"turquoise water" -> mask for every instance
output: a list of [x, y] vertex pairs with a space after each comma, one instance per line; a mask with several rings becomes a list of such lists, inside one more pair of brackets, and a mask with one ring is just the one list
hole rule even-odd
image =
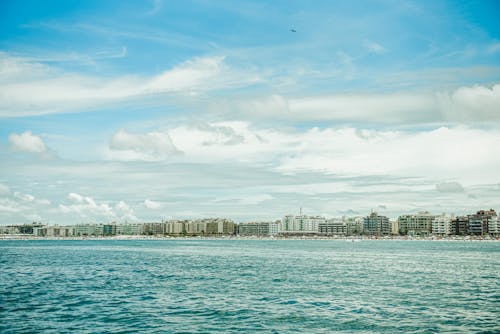
[[500, 333], [500, 242], [371, 241], [351, 242], [328, 240], [132, 240], [98, 240], [20, 241], [0, 241], [0, 333], [67, 332], [90, 333], [114, 332], [183, 333], [257, 332], [272, 333], [394, 332], [419, 333], [446, 332], [479, 332]]

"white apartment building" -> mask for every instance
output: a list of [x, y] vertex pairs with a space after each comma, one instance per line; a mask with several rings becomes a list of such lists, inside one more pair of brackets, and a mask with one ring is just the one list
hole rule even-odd
[[166, 223], [165, 232], [167, 234], [180, 234], [184, 233], [184, 222], [182, 221], [170, 221]]
[[453, 234], [453, 232], [452, 217], [443, 215], [441, 216], [436, 216], [432, 222], [432, 234], [437, 235], [444, 236]]
[[119, 235], [139, 235], [143, 234], [143, 224], [137, 223], [126, 223], [124, 224], [117, 224], [116, 227], [116, 234]]
[[319, 233], [319, 227], [320, 223], [325, 223], [326, 221], [325, 217], [315, 216], [311, 216], [301, 215], [297, 216], [291, 215], [286, 215], [281, 222], [280, 229], [280, 233], [288, 234], [295, 233]]
[[496, 216], [492, 216], [488, 224], [488, 231], [490, 235], [496, 236], [500, 236], [500, 221], [499, 217], [495, 215]]

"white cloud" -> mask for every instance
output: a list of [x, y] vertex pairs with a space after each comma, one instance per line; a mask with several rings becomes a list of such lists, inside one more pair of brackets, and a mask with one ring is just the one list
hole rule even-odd
[[81, 195], [77, 193], [69, 193], [67, 197], [70, 202], [69, 204], [60, 204], [58, 208], [58, 212], [68, 215], [74, 219], [76, 218], [92, 220], [97, 220], [107, 222], [114, 221], [137, 220], [133, 209], [124, 201], [119, 201], [113, 206], [108, 203], [99, 203], [91, 197]]
[[213, 57], [195, 58], [182, 63], [158, 75], [150, 77], [130, 76], [114, 77], [110, 78], [68, 73], [29, 60], [25, 58], [12, 57], [5, 53], [0, 53], [0, 116], [14, 117], [91, 109], [93, 107], [126, 100], [131, 98], [144, 97], [154, 94], [175, 93], [189, 94], [245, 85], [259, 80], [257, 76], [231, 69], [224, 62], [224, 57]]
[[113, 135], [109, 146], [108, 159], [125, 160], [123, 161], [132, 160], [157, 161], [167, 159], [181, 153], [173, 143], [168, 133], [162, 132], [152, 132], [144, 134], [133, 134], [121, 129]]
[[127, 220], [131, 220], [136, 221], [137, 217], [135, 216], [134, 211], [128, 204], [123, 201], [119, 201], [115, 206], [115, 210], [117, 215], [121, 221]]
[[289, 122], [320, 121], [355, 122], [377, 124], [407, 124], [412, 125], [429, 123], [434, 124], [456, 124], [475, 122], [500, 122], [500, 83], [490, 87], [484, 86], [460, 87], [451, 91], [442, 91], [435, 93], [414, 92], [406, 93], [401, 92], [369, 94], [365, 93], [335, 94], [316, 96], [289, 97], [282, 95], [276, 95], [251, 99], [241, 99], [214, 101], [209, 104], [210, 109], [224, 117], [251, 120], [269, 119]]
[[154, 93], [163, 92], [170, 92], [190, 90], [209, 90], [215, 88], [206, 86], [210, 81], [215, 79], [217, 75], [221, 75], [224, 68], [224, 57], [213, 57], [211, 58], [197, 58], [185, 62], [169, 71], [167, 71], [155, 77], [145, 85], [144, 90], [146, 92]]
[[68, 205], [60, 204], [59, 207], [59, 212], [66, 214], [76, 214], [79, 218], [98, 219], [112, 219], [116, 217], [116, 215], [111, 207], [106, 203], [96, 203], [94, 199], [90, 197], [85, 196], [75, 193], [68, 194], [68, 199], [72, 202]]
[[438, 94], [438, 102], [444, 114], [446, 119], [463, 122], [472, 121], [500, 121], [500, 84], [495, 84], [491, 88], [477, 85], [472, 87], [462, 87], [449, 94]]
[[382, 54], [386, 52], [388, 50], [381, 45], [373, 41], [372, 41], [367, 40], [363, 42], [363, 46], [371, 52], [378, 54]]
[[36, 153], [42, 154], [47, 153], [48, 149], [41, 137], [33, 135], [31, 131], [26, 131], [20, 134], [14, 133], [10, 134], [8, 139], [11, 146], [14, 150], [23, 152]]
[[148, 199], [147, 198], [144, 202], [144, 206], [148, 209], [155, 210], [160, 208], [161, 207], [161, 203], [159, 202]]
[[226, 145], [222, 142], [208, 146], [203, 144], [214, 134], [209, 131], [203, 131], [198, 128], [180, 126], [169, 131], [175, 144], [184, 152], [182, 161], [191, 162], [216, 163], [224, 161], [270, 165], [282, 172], [317, 171], [342, 175], [386, 175], [432, 177], [439, 179], [453, 177], [474, 182], [481, 180], [494, 183], [497, 169], [500, 168], [500, 147], [494, 143], [500, 142], [500, 132], [496, 130], [481, 130], [464, 127], [444, 127], [420, 132], [404, 131], [382, 131], [350, 128], [332, 129], [322, 129], [314, 128], [303, 131], [295, 131], [271, 129], [252, 129], [247, 123], [237, 122], [212, 123], [212, 126], [225, 126], [244, 139], [233, 145]]

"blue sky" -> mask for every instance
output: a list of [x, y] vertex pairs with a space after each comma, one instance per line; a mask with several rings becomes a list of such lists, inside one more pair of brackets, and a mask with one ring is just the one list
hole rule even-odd
[[2, 1], [0, 11], [0, 224], [38, 221], [63, 224], [96, 221], [147, 221], [171, 218], [225, 216], [239, 221], [275, 219], [304, 207], [304, 213], [329, 216], [364, 215], [373, 209], [389, 216], [426, 210], [461, 214], [484, 208], [500, 208], [500, 32], [498, 1], [314, 1], [155, 1]]

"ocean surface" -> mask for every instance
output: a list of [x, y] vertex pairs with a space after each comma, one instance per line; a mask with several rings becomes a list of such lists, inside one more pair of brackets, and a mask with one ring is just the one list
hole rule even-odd
[[435, 332], [466, 333], [500, 333], [500, 242], [434, 241], [387, 241], [365, 240], [358, 242], [347, 242], [343, 240], [178, 240], [0, 240], [0, 333], [129, 333], [134, 332], [157, 333], [333, 333], [337, 332], [350, 333], [431, 333]]

